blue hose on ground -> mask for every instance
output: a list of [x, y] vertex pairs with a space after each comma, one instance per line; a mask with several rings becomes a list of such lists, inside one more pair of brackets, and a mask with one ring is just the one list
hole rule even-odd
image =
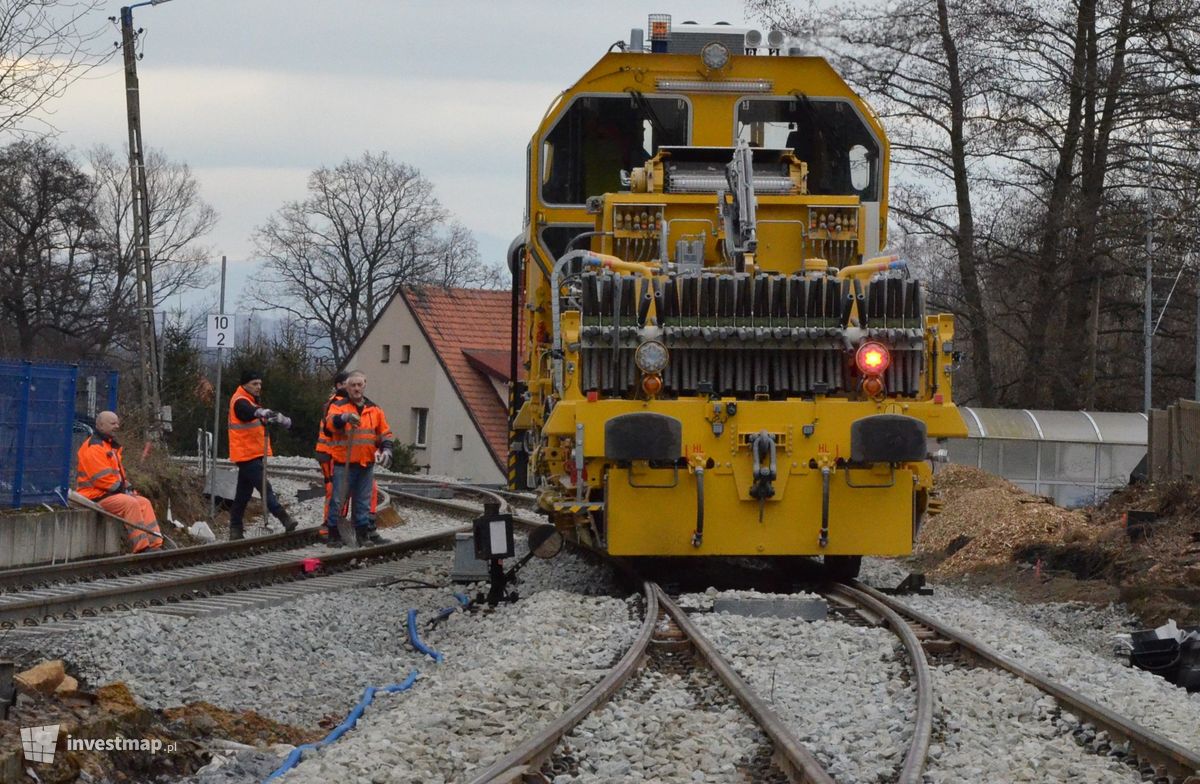
[[369, 686], [364, 691], [363, 696], [357, 705], [350, 711], [345, 720], [335, 728], [323, 739], [314, 743], [301, 745], [289, 753], [282, 764], [265, 779], [264, 784], [282, 776], [299, 762], [304, 751], [318, 749], [333, 743], [354, 726], [365, 710], [373, 701], [376, 694], [380, 692], [393, 693], [404, 691], [412, 687], [418, 677], [418, 671], [413, 670], [403, 682], [382, 687]]
[[444, 662], [444, 656], [439, 652], [429, 647], [422, 642], [419, 636], [416, 622], [417, 610], [409, 609], [407, 617], [407, 621], [409, 641], [416, 650], [433, 658], [435, 662], [440, 663]]

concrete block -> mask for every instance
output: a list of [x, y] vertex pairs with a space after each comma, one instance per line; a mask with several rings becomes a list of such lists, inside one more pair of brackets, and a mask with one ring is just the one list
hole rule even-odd
[[235, 498], [238, 469], [233, 466], [218, 466], [212, 475], [205, 476], [204, 483], [204, 492], [207, 496], [213, 494], [209, 487], [216, 486], [216, 497], [230, 501]]
[[450, 576], [453, 581], [466, 583], [484, 580], [488, 580], [488, 562], [476, 558], [475, 553], [473, 536], [468, 533], [458, 533], [455, 538], [454, 562]]
[[13, 568], [48, 563], [116, 555], [121, 554], [124, 538], [123, 526], [116, 521], [87, 510], [58, 508], [47, 511], [20, 510], [0, 515], [0, 568]]
[[828, 606], [826, 600], [818, 599], [783, 597], [743, 598], [737, 597], [715, 597], [713, 603], [713, 612], [724, 612], [736, 615], [756, 617], [795, 618], [809, 621], [824, 620], [828, 614]]

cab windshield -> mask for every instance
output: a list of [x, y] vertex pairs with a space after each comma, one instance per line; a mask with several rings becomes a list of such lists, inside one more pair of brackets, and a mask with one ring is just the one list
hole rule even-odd
[[840, 99], [811, 99], [800, 95], [788, 98], [762, 99], [745, 99], [739, 102], [737, 113], [737, 139], [755, 146], [773, 149], [789, 148], [808, 165], [808, 193], [818, 195], [857, 196], [863, 201], [879, 201], [879, 167], [880, 145], [871, 130], [850, 102]]
[[688, 103], [680, 98], [648, 97], [637, 92], [619, 96], [581, 96], [576, 98], [545, 137], [542, 150], [541, 171], [542, 201], [552, 204], [583, 204], [588, 197], [619, 191], [621, 187], [620, 173], [639, 166], [655, 154], [660, 146], [687, 145], [690, 116]]

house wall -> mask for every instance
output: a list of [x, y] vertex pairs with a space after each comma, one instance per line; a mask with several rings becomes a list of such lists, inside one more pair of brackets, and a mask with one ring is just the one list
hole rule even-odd
[[[416, 461], [431, 474], [448, 476], [488, 484], [499, 484], [505, 481], [504, 475], [497, 466], [452, 384], [404, 300], [397, 295], [391, 302], [371, 332], [347, 364], [347, 368], [360, 370], [367, 374], [366, 395], [383, 408], [399, 443], [415, 443], [416, 419], [413, 408], [429, 409], [426, 432], [426, 447], [416, 449]], [[456, 434], [463, 436], [463, 450], [454, 450]], [[389, 362], [382, 362], [383, 345], [390, 345]], [[402, 363], [404, 345], [410, 345], [409, 363]]]

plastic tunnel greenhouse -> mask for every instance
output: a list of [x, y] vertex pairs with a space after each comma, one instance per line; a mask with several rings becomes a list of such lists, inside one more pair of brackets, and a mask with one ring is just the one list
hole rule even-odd
[[1086, 412], [1082, 411], [1041, 411], [960, 407], [969, 432], [968, 439], [952, 439], [948, 444], [950, 462], [971, 465], [1001, 476], [1030, 492], [1051, 497], [1059, 506], [1074, 507], [1099, 502], [1114, 490], [1127, 485], [1131, 473], [1146, 454], [1147, 418], [1141, 413]]

